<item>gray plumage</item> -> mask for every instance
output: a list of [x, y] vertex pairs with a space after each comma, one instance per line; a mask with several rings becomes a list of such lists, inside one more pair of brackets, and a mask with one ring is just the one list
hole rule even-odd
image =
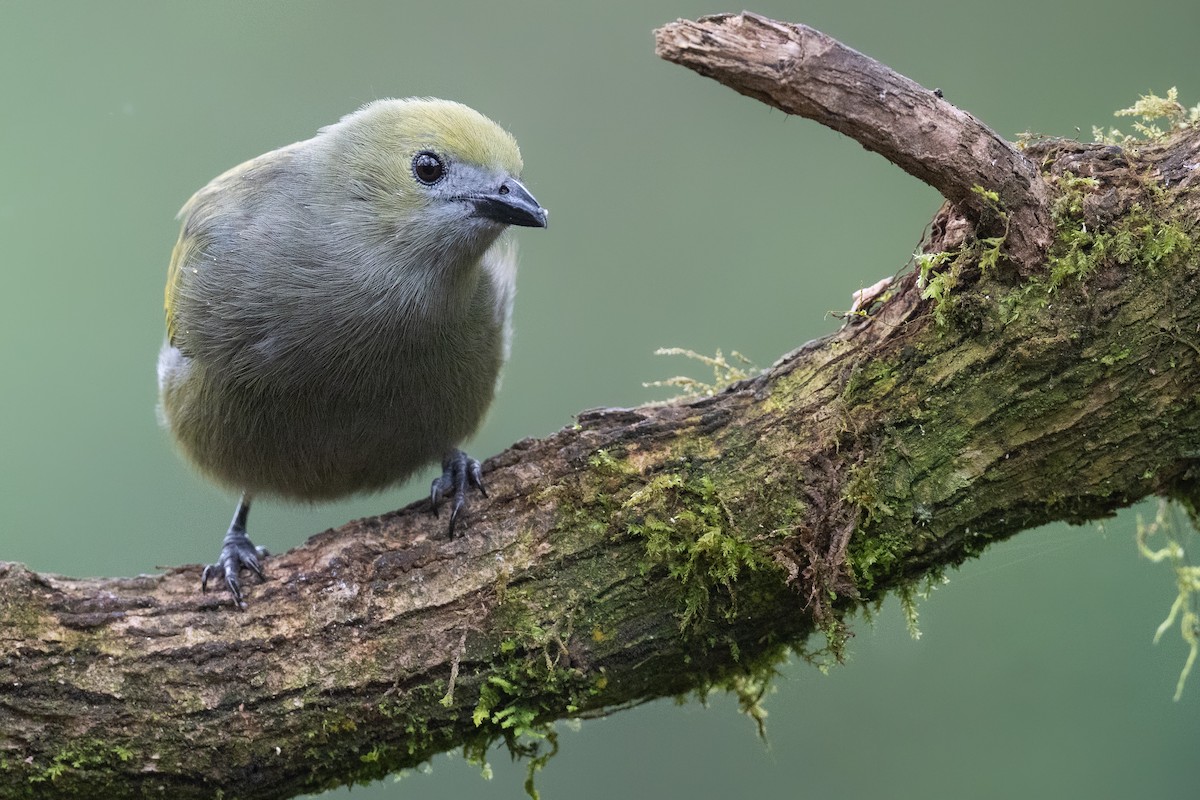
[[320, 131], [315, 137], [265, 154], [227, 172], [196, 193], [181, 211], [182, 230], [172, 258], [166, 296], [168, 335], [158, 361], [161, 417], [184, 453], [207, 477], [244, 493], [313, 501], [386, 488], [448, 454], [476, 430], [490, 404], [508, 348], [516, 266], [515, 244], [504, 233], [507, 224], [545, 226], [546, 214], [518, 181], [522, 161], [514, 139], [493, 122], [464, 106], [443, 100], [380, 100]]

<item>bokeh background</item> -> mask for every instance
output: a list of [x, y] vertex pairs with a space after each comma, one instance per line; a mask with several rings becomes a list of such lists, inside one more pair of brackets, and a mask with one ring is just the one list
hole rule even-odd
[[[828, 312], [846, 308], [851, 292], [903, 267], [939, 202], [933, 191], [828, 129], [766, 108], [653, 55], [652, 28], [681, 16], [740, 9], [708, 0], [607, 0], [603, 2], [5, 2], [0, 13], [0, 558], [67, 575], [124, 575], [213, 558], [235, 500], [191, 474], [154, 420], [154, 360], [162, 337], [162, 286], [180, 205], [209, 178], [250, 156], [303, 137], [374, 97], [426, 94], [463, 100], [509, 127], [523, 145], [526, 183], [553, 213], [549, 231], [519, 231], [523, 255], [513, 357], [490, 419], [469, 449], [482, 458], [521, 438], [551, 433], [588, 406], [633, 404], [665, 396], [641, 383], [700, 368], [651, 354], [660, 345], [743, 351], [760, 365], [839, 324]], [[786, 667], [771, 698], [768, 746], [726, 696], [708, 703], [659, 701], [562, 732], [562, 750], [538, 779], [546, 798], [787, 796], [821, 798], [1195, 797], [1200, 780], [1200, 675], [1178, 703], [1171, 697], [1186, 651], [1174, 631], [1155, 648], [1150, 637], [1175, 596], [1170, 572], [1138, 558], [1133, 540], [1135, 509], [1099, 525], [1029, 530], [962, 568], [921, 607], [922, 640], [909, 639], [897, 604], [888, 602], [874, 623], [858, 622], [848, 663], [824, 675], [802, 663]], [[1021, 131], [1083, 137], [1140, 94], [1178, 84], [1185, 103], [1200, 101], [1196, 62], [1200, 7], [1194, 0], [1107, 3], [1094, 0], [914, 0], [908, 3], [760, 0], [753, 10], [818, 27], [932, 88], [1011, 138]], [[354, 790], [354, 798], [521, 798], [524, 768], [500, 752], [490, 783], [458, 756], [437, 757], [427, 772]], [[258, 503], [251, 528], [256, 541], [280, 552], [322, 529], [406, 503], [421, 495], [425, 480], [387, 494], [314, 509]]]

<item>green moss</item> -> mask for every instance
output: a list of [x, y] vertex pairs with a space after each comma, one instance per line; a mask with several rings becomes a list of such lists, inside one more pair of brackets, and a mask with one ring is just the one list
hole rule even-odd
[[[304, 754], [310, 762], [310, 773], [304, 780], [308, 791], [315, 792], [346, 785], [364, 785], [402, 771], [446, 749], [455, 737], [452, 721], [446, 719], [437, 701], [445, 690], [444, 681], [436, 680], [429, 684], [412, 687], [403, 691], [387, 692], [374, 707], [363, 707], [361, 715], [351, 716], [341, 712], [331, 712], [323, 707], [323, 698], [316, 696], [291, 713], [310, 718], [295, 723], [310, 732]], [[235, 763], [254, 763], [264, 758], [264, 754], [252, 752], [237, 756]], [[400, 720], [408, 720], [402, 728], [395, 723]]]
[[1112, 225], [1096, 220], [1088, 221], [1085, 209], [1087, 197], [1100, 189], [1102, 184], [1091, 178], [1080, 178], [1069, 172], [1050, 178], [1057, 194], [1051, 206], [1056, 235], [1047, 257], [1047, 278], [1030, 283], [1050, 295], [1065, 285], [1082, 281], [1106, 266], [1130, 267], [1154, 270], [1189, 256], [1195, 248], [1191, 238], [1183, 227], [1171, 219], [1170, 199], [1156, 183], [1146, 183], [1143, 200], [1135, 202]]
[[[688, 454], [671, 461], [678, 469], [645, 480], [626, 454], [606, 449], [597, 450], [588, 460], [589, 469], [580, 474], [578, 481], [560, 491], [555, 498], [559, 508], [556, 529], [566, 534], [573, 531], [596, 535], [627, 535], [642, 541], [641, 571], [645, 576], [663, 570], [677, 587], [680, 627], [684, 633], [697, 634], [709, 627], [710, 614], [731, 620], [737, 613], [740, 600], [761, 600], [759, 591], [744, 580], [750, 575], [771, 575], [777, 587], [784, 577], [764, 545], [743, 534], [768, 517], [776, 527], [802, 511], [803, 506], [793, 493], [782, 499], [751, 476], [739, 473], [736, 485], [753, 487], [741, 496], [742, 518], [737, 520], [723, 499], [718, 478], [702, 473], [701, 462], [711, 471], [715, 462], [705, 460], [714, 446], [707, 441], [687, 441]], [[749, 445], [730, 441], [723, 444], [726, 450]], [[603, 634], [603, 620], [594, 620]]]
[[80, 740], [52, 758], [49, 763], [40, 764], [29, 760], [11, 764], [5, 761], [4, 768], [25, 771], [28, 775], [29, 790], [25, 797], [101, 797], [116, 793], [120, 786], [110, 786], [101, 779], [121, 774], [121, 765], [133, 758], [133, 752], [124, 746], [98, 740]]
[[[1096, 179], [1067, 173], [1047, 176], [1056, 193], [1050, 206], [1055, 231], [1044, 274], [1030, 277], [1017, 287], [995, 287], [994, 293], [960, 292], [963, 276], [971, 269], [986, 278], [1000, 262], [1005, 235], [972, 239], [957, 250], [920, 254], [915, 257], [922, 297], [932, 302], [933, 317], [940, 327], [979, 331], [993, 312], [998, 311], [997, 321], [1005, 325], [1028, 313], [1031, 306], [1038, 311], [1048, 305], [1054, 295], [1071, 286], [1077, 285], [1108, 267], [1156, 270], [1192, 256], [1196, 247], [1185, 226], [1172, 219], [1171, 199], [1158, 184], [1146, 181], [1140, 200], [1132, 203], [1113, 223], [1087, 217], [1087, 199], [1105, 187]], [[1007, 216], [988, 192], [976, 191], [985, 203], [984, 216], [996, 217], [1007, 227]]]
[[849, 403], [857, 403], [865, 401], [870, 397], [878, 397], [890, 392], [901, 379], [901, 375], [895, 364], [883, 359], [877, 359], [855, 366], [846, 382], [842, 397]]
[[918, 605], [919, 601], [928, 599], [936, 587], [949, 582], [941, 568], [933, 570], [920, 580], [905, 583], [896, 591], [905, 619], [908, 634], [915, 640], [919, 640], [921, 636]]
[[[1178, 679], [1174, 698], [1177, 702], [1181, 698], [1188, 677], [1200, 653], [1200, 614], [1197, 610], [1197, 598], [1200, 594], [1200, 567], [1190, 564], [1182, 540], [1189, 537], [1184, 524], [1180, 523], [1171, 512], [1171, 501], [1161, 499], [1154, 522], [1146, 524], [1139, 515], [1137, 522], [1137, 545], [1142, 556], [1155, 563], [1168, 562], [1174, 572], [1177, 595], [1166, 618], [1159, 626], [1154, 637], [1155, 644], [1178, 621], [1180, 637], [1188, 647], [1188, 654]], [[1156, 549], [1148, 544], [1151, 538], [1165, 539], [1164, 545]], [[1191, 534], [1196, 534], [1195, 522], [1196, 516], [1188, 510], [1192, 521]]]
[[933, 253], [923, 253], [915, 256], [918, 272], [917, 285], [922, 291], [922, 298], [933, 301], [935, 319], [940, 326], [948, 325], [947, 305], [951, 300], [952, 293], [957, 284], [957, 272], [949, 266], [956, 262], [959, 254], [955, 252], [944, 251]]
[[866, 525], [887, 517], [894, 517], [895, 511], [887, 501], [885, 493], [881, 487], [879, 465], [874, 463], [851, 466], [843, 494], [844, 498], [862, 510], [860, 518]]
[[[877, 610], [889, 591], [897, 595], [910, 635], [919, 639], [917, 601], [926, 597], [943, 579], [942, 571], [936, 570], [924, 576], [910, 576], [899, 570], [913, 551], [923, 548], [926, 538], [925, 528], [934, 521], [932, 509], [916, 498], [929, 494], [944, 498], [969, 483], [954, 459], [943, 459], [940, 465], [915, 482], [905, 458], [897, 452], [884, 453], [853, 467], [842, 498], [859, 509], [858, 526], [847, 550], [847, 566], [863, 604], [861, 608], [869, 616], [872, 602]], [[927, 434], [920, 434], [920, 441], [931, 451], [956, 452], [956, 432], [951, 428], [935, 431], [931, 419]], [[896, 432], [895, 441], [905, 441], [904, 432]], [[835, 631], [831, 644], [838, 644]]]
[[731, 511], [722, 499], [713, 479], [706, 475], [685, 471], [657, 476], [631, 495], [622, 505], [623, 515], [637, 519], [626, 524], [626, 532], [643, 540], [645, 558], [642, 565], [644, 575], [662, 568], [678, 584], [680, 599], [680, 628], [686, 632], [698, 632], [707, 626], [710, 613], [717, 607], [726, 620], [737, 614], [736, 584], [748, 573], [763, 571], [778, 572], [778, 567], [760, 546], [739, 534]]
[[922, 290], [922, 298], [932, 301], [935, 321], [942, 327], [950, 327], [969, 322], [974, 313], [970, 308], [964, 308], [956, 292], [966, 269], [977, 269], [985, 275], [994, 272], [1000, 263], [1008, 233], [1009, 215], [1001, 204], [998, 193], [975, 185], [971, 190], [980, 201], [980, 218], [977, 231], [1000, 231], [996, 236], [975, 235], [957, 250], [918, 254], [913, 257], [918, 270], [917, 286]]
[[918, 287], [922, 289], [922, 299], [932, 300], [932, 312], [936, 323], [942, 328], [961, 328], [975, 330], [981, 328], [978, 298], [971, 294], [959, 294], [959, 288], [966, 270], [982, 269], [985, 274], [994, 270], [1002, 254], [1003, 236], [976, 239], [956, 250], [916, 255], [916, 262], [919, 270]]
[[1054, 204], [1055, 240], [1048, 254], [1046, 290], [1052, 294], [1065, 284], [1084, 280], [1106, 264], [1155, 270], [1164, 264], [1189, 256], [1193, 248], [1192, 240], [1180, 225], [1167, 220], [1170, 211], [1161, 205], [1166, 199], [1150, 199], [1156, 206], [1148, 208], [1144, 203], [1136, 203], [1113, 225], [1088, 224], [1083, 211], [1083, 201], [1087, 192], [1096, 188], [1098, 183], [1091, 179], [1078, 179], [1068, 173], [1057, 178], [1055, 183], [1060, 193]]
[[[694, 692], [694, 697], [705, 704], [714, 693], [732, 693], [737, 701], [740, 711], [752, 720], [759, 736], [765, 740], [767, 712], [764, 703], [766, 696], [772, 692], [775, 678], [779, 675], [779, 668], [788, 662], [792, 647], [784, 642], [778, 642], [765, 649], [752, 660], [739, 664], [737, 668], [722, 671], [715, 675], [702, 677]], [[681, 697], [676, 700], [681, 703], [687, 699]], [[806, 655], [795, 650], [803, 658], [807, 659]]]
[[636, 474], [636, 470], [631, 467], [627, 462], [615, 458], [609, 450], [602, 448], [589, 457], [588, 463], [597, 475], [624, 478]]
[[548, 488], [539, 499], [554, 504], [557, 510], [554, 529], [556, 538], [563, 536], [599, 537], [608, 535], [613, 528], [613, 518], [619, 509], [618, 497], [628, 493], [629, 487], [638, 480], [638, 471], [624, 454], [601, 448], [588, 457], [588, 469], [580, 473], [575, 480]]
[[[526, 789], [532, 797], [537, 798], [533, 777], [557, 751], [557, 736], [552, 720], [579, 711], [604, 689], [605, 681], [591, 679], [572, 665], [567, 645], [572, 635], [571, 619], [559, 610], [538, 605], [533, 596], [523, 590], [510, 589], [504, 601], [493, 612], [496, 627], [504, 632], [504, 638], [495, 643], [494, 651], [499, 654], [486, 674], [477, 676], [478, 695], [471, 719], [477, 731], [464, 746], [464, 757], [486, 768], [486, 754], [495, 743], [502, 742], [512, 756], [526, 760], [528, 770]], [[564, 608], [578, 606], [579, 597], [567, 596], [563, 602]]]
[[1131, 106], [1114, 112], [1114, 116], [1140, 118], [1133, 123], [1135, 134], [1125, 134], [1114, 127], [1106, 131], [1099, 126], [1094, 126], [1092, 130], [1095, 141], [1127, 148], [1149, 141], [1161, 140], [1169, 134], [1200, 123], [1200, 104], [1188, 109], [1178, 102], [1177, 87], [1170, 87], [1165, 98], [1153, 94], [1143, 95]]
[[1128, 358], [1132, 352], [1132, 348], [1128, 346], [1121, 347], [1114, 344], [1110, 351], [1098, 360], [1106, 366], [1112, 366]]
[[683, 389], [685, 398], [712, 396], [738, 381], [752, 377], [760, 371], [752, 361], [737, 351], [731, 351], [731, 355], [736, 363], [730, 363], [718, 348], [714, 356], [706, 356], [685, 348], [658, 348], [654, 355], [683, 356], [712, 368], [713, 374], [711, 383], [684, 376], [677, 376], [663, 380], [643, 383], [643, 387], [670, 387]]
[[[918, 359], [910, 364], [901, 350], [853, 368], [841, 397], [854, 431], [888, 442], [888, 449], [874, 453], [847, 472], [842, 499], [857, 510], [857, 526], [847, 550], [848, 569], [863, 600], [876, 602], [894, 590], [916, 635], [916, 601], [929, 588], [901, 569], [927, 548], [945, 561], [949, 547], [957, 559], [978, 555], [995, 538], [1020, 529], [1047, 509], [1068, 520], [1098, 514], [1067, 484], [1046, 495], [1038, 509], [1014, 509], [985, 522], [983, 530], [966, 529], [960, 519], [972, 519], [973, 504], [988, 502], [988, 486], [975, 478], [1006, 455], [1004, 442], [1020, 441], [1030, 418], [1067, 419], [1078, 413], [1077, 374], [1065, 367], [1091, 360], [1099, 370], [1162, 350], [1144, 337], [1167, 336], [1200, 352], [1190, 337], [1177, 337], [1165, 324], [1145, 335], [1137, 326], [1120, 327], [1110, 336], [1086, 338], [1087, 325], [1070, 320], [1105, 312], [1139, 316], [1138, 297], [1115, 309], [1096, 288], [1172, 271], [1195, 270], [1194, 224], [1177, 216], [1173, 194], [1160, 187], [1149, 172], [1141, 182], [1121, 178], [1102, 181], [1068, 174], [1051, 177], [1053, 237], [1043, 272], [1029, 277], [996, 271], [999, 238], [976, 239], [955, 250], [916, 256], [917, 279], [936, 325], [965, 336], [943, 338], [912, 347]], [[1011, 396], [983, 396], [975, 379], [980, 369], [987, 369], [994, 384], [996, 370], [1016, 370], [1022, 382], [1012, 382]], [[1046, 455], [1046, 473], [1068, 475], [1079, 472], [1078, 454], [1052, 451]], [[1023, 344], [997, 353], [988, 334], [1013, 326], [1004, 335]], [[977, 428], [984, 421], [993, 440], [967, 447], [963, 432]], [[1179, 349], [1155, 358], [1150, 376], [1172, 368]], [[897, 426], [878, 431], [870, 426], [878, 405]], [[923, 360], [936, 357], [936, 375], [923, 370]], [[1089, 498], [1103, 497], [1104, 488], [1089, 490]]]
[[1080, 217], [1083, 213], [1085, 196], [1101, 186], [1100, 181], [1094, 178], [1077, 176], [1068, 171], [1056, 176], [1046, 176], [1058, 190], [1051, 203], [1051, 212], [1055, 219], [1060, 219], [1068, 217]]
[[22, 589], [32, 583], [33, 573], [22, 565], [10, 563], [4, 566], [4, 571], [0, 573], [0, 577], [11, 583], [13, 589], [0, 593], [0, 630], [4, 630], [13, 641], [26, 640], [36, 637], [45, 626], [45, 622], [38, 613], [38, 604], [29, 601], [25, 591], [14, 591], [14, 589]]
[[[555, 528], [568, 537], [571, 531], [625, 538], [641, 545], [635, 553], [615, 547], [614, 556], [633, 557], [656, 588], [674, 592], [684, 654], [679, 668], [702, 697], [713, 691], [732, 691], [748, 715], [760, 724], [765, 714], [760, 704], [777, 664], [786, 658], [792, 643], [769, 632], [755, 640], [753, 652], [744, 653], [739, 642], [722, 632], [722, 622], [778, 602], [780, 591], [787, 593], [785, 576], [769, 549], [772, 534], [804, 514], [798, 486], [752, 474], [741, 468], [732, 477], [722, 474], [715, 444], [702, 437], [681, 442], [681, 452], [667, 459], [670, 469], [647, 478], [634, 463], [635, 455], [616, 449], [598, 450], [587, 459], [587, 468], [554, 496], [559, 509]], [[515, 659], [504, 672], [490, 674], [482, 685], [473, 718], [489, 730], [469, 755], [481, 762], [489, 744], [501, 737], [512, 751], [516, 736], [504, 737], [505, 731], [521, 732], [527, 740], [540, 741], [543, 749], [529, 760], [533, 770], [554, 747], [544, 711], [529, 699], [541, 691], [575, 691], [576, 705], [592, 707], [608, 686], [603, 671], [584, 684], [578, 674], [562, 673], [554, 634], [536, 621], [556, 616], [517, 604], [510, 609], [512, 634], [499, 647]], [[600, 645], [622, 635], [608, 620], [587, 619], [588, 640]], [[762, 443], [740, 440], [736, 431], [725, 431], [720, 450], [727, 455]], [[733, 656], [732, 666], [725, 658], [706, 657], [720, 647]]]

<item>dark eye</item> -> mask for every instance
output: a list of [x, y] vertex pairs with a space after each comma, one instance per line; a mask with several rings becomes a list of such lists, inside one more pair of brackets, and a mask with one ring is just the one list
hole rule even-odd
[[432, 152], [425, 151], [417, 154], [413, 159], [412, 164], [413, 173], [417, 180], [426, 185], [432, 185], [438, 182], [445, 174], [445, 167], [441, 159]]

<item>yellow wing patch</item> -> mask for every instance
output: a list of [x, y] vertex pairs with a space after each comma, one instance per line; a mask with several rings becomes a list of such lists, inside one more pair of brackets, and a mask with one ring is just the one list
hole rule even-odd
[[186, 223], [173, 249], [168, 271], [164, 295], [164, 307], [168, 340], [171, 344], [175, 346], [176, 326], [174, 307], [182, 279], [182, 273], [185, 265], [191, 262], [197, 254], [199, 247], [195, 238], [186, 236]]

